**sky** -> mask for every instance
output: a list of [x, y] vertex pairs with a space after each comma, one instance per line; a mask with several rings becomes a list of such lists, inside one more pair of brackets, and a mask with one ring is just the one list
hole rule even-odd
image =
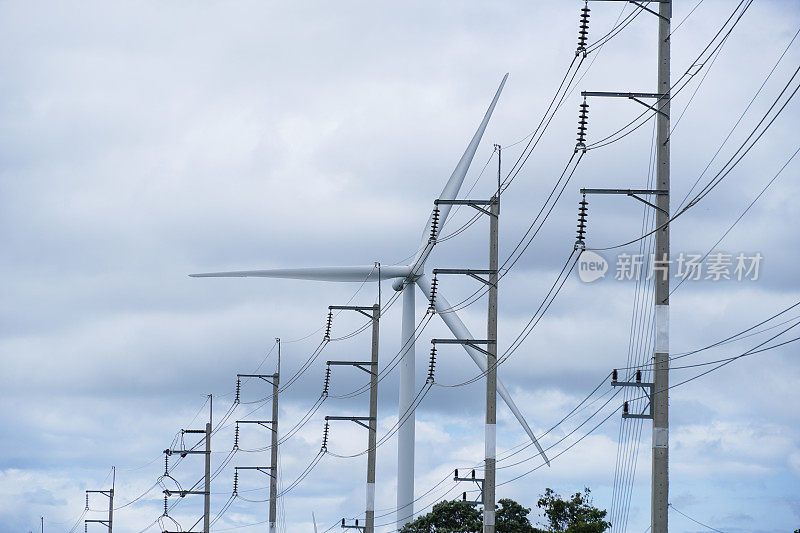
[[[536, 2], [524, 2], [0, 2], [0, 217], [2, 294], [0, 399], [0, 533], [38, 531], [83, 531], [83, 519], [101, 519], [108, 500], [85, 490], [107, 490], [116, 469], [114, 530], [123, 533], [162, 531], [163, 489], [190, 486], [202, 477], [202, 460], [189, 455], [162, 480], [165, 448], [180, 445], [179, 430], [203, 428], [213, 403], [212, 503], [213, 531], [264, 531], [267, 513], [266, 475], [244, 470], [239, 477], [240, 495], [220, 514], [233, 490], [233, 467], [266, 464], [266, 431], [243, 425], [238, 450], [232, 457], [234, 421], [269, 416], [266, 383], [243, 382], [240, 405], [233, 405], [236, 374], [275, 370], [275, 337], [281, 337], [282, 373], [292, 376], [321, 344], [328, 305], [390, 303], [392, 284], [343, 284], [267, 279], [194, 279], [188, 273], [302, 266], [404, 264], [417, 249], [434, 201], [464, 150], [505, 73], [510, 75], [460, 195], [486, 199], [496, 185], [497, 160], [492, 144], [501, 144], [504, 177], [521, 154], [575, 56], [580, 2]], [[748, 355], [700, 377], [715, 365], [695, 366], [794, 339], [797, 307], [729, 341], [725, 340], [799, 303], [796, 234], [800, 222], [796, 125], [800, 106], [793, 98], [759, 140], [712, 191], [670, 225], [673, 257], [710, 253], [731, 259], [761, 255], [759, 269], [740, 280], [671, 280], [671, 345], [674, 385], [670, 397], [670, 531], [783, 532], [800, 528], [800, 364], [795, 343]], [[541, 319], [499, 369], [499, 375], [554, 461], [545, 468], [505, 405], [498, 408], [499, 496], [519, 500], [541, 522], [535, 503], [547, 486], [566, 496], [590, 487], [595, 505], [609, 512], [616, 531], [645, 532], [649, 525], [650, 421], [620, 420], [623, 394], [609, 384], [609, 371], [648, 359], [652, 344], [650, 284], [616, 278], [626, 256], [648, 252], [650, 238], [611, 250], [598, 250], [636, 239], [652, 227], [652, 208], [625, 196], [590, 196], [587, 242], [609, 266], [604, 278], [585, 283], [574, 269]], [[793, 1], [755, 0], [713, 57], [694, 63], [739, 2], [674, 1], [672, 80], [692, 72], [687, 86], [672, 99], [671, 171], [673, 212], [719, 173], [763, 117], [800, 64], [800, 6]], [[657, 18], [644, 12], [585, 58], [544, 136], [502, 196], [500, 261], [512, 254], [574, 153], [581, 91], [656, 91]], [[587, 151], [535, 237], [499, 284], [499, 348], [506, 351], [535, 314], [573, 249], [580, 187], [650, 188], [652, 120], [614, 143]], [[331, 426], [327, 453], [301, 484], [293, 484], [320, 450], [325, 415], [364, 415], [368, 399], [363, 395], [348, 399], [328, 398], [280, 449], [279, 531], [313, 531], [312, 512], [320, 531], [363, 514], [365, 458], [339, 458], [367, 448], [363, 428], [341, 422]], [[472, 488], [452, 481], [452, 470], [481, 464], [483, 450], [484, 384], [481, 380], [463, 387], [433, 386], [416, 409], [416, 512]], [[321, 394], [326, 360], [369, 356], [369, 332], [349, 337], [364, 321], [346, 313], [334, 317], [332, 339], [280, 399], [281, 433], [304, 419]], [[393, 531], [396, 465], [397, 371], [387, 372], [379, 391], [379, 434], [376, 519], [380, 531]], [[435, 247], [426, 268], [486, 268], [488, 224], [480, 219]], [[647, 109], [630, 100], [591, 98], [586, 144], [602, 140]], [[475, 377], [477, 369], [456, 346], [440, 349], [435, 381], [449, 386]], [[595, 42], [635, 9], [626, 3], [592, 2], [589, 42]], [[400, 349], [400, 304], [385, 307], [379, 334], [382, 368]], [[434, 315], [416, 340], [417, 391], [424, 386], [431, 338], [450, 336]], [[202, 514], [202, 501], [189, 495], [168, 514], [187, 530]], [[355, 369], [335, 368], [331, 396], [360, 388], [365, 378]], [[475, 291], [475, 281], [448, 276], [439, 288], [454, 303]], [[486, 297], [458, 312], [478, 338], [486, 320]], [[461, 229], [473, 215], [465, 208], [453, 213], [444, 231]], [[427, 301], [417, 296], [417, 321], [424, 321]]]

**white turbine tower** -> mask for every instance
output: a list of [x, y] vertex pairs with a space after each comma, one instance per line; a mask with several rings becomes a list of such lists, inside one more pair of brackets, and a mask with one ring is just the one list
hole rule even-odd
[[[398, 431], [397, 498], [397, 521], [398, 529], [413, 518], [414, 482], [415, 417], [413, 412], [407, 415], [411, 409], [415, 394], [415, 297], [414, 284], [418, 286], [426, 297], [430, 299], [431, 289], [430, 281], [424, 274], [425, 262], [436, 240], [431, 237], [432, 214], [423, 233], [423, 240], [415, 258], [410, 265], [381, 266], [379, 274], [374, 265], [362, 266], [276, 269], [192, 274], [191, 277], [260, 277], [345, 282], [378, 281], [394, 278], [393, 289], [402, 292], [402, 307], [401, 346], [404, 351], [400, 364], [400, 376], [398, 409], [399, 417], [407, 416]], [[507, 79], [506, 73], [479, 127], [439, 196], [440, 200], [452, 200], [456, 198]], [[437, 291], [434, 303], [436, 311], [457, 339], [475, 339], [445, 298]], [[498, 380], [497, 391], [520, 423], [549, 466], [549, 461], [521, 412], [502, 383]], [[487, 371], [486, 356], [471, 346], [462, 345], [481, 371]], [[439, 221], [434, 236], [443, 228], [452, 205], [439, 205]]]

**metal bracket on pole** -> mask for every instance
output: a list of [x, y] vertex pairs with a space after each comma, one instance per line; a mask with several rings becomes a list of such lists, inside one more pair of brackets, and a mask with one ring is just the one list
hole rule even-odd
[[362, 370], [369, 374], [375, 374], [375, 371], [365, 367], [370, 366], [374, 366], [378, 363], [374, 363], [371, 361], [328, 361], [325, 363], [329, 366], [353, 366]]
[[642, 412], [638, 414], [628, 412], [628, 401], [624, 402], [623, 409], [622, 418], [653, 419], [653, 405], [654, 383], [644, 382], [641, 381], [641, 371], [637, 371], [635, 381], [617, 381], [617, 370], [615, 369], [612, 374], [611, 386], [616, 387], [633, 387], [640, 388], [644, 393], [648, 400], [648, 404]]
[[617, 194], [629, 196], [663, 213], [668, 216], [668, 212], [660, 207], [642, 198], [637, 195], [668, 195], [667, 191], [652, 189], [608, 189], [582, 188], [580, 190], [581, 194]]
[[496, 274], [497, 270], [483, 269], [453, 269], [437, 268], [432, 271], [434, 276], [441, 274], [463, 274], [471, 277], [481, 282], [490, 287], [494, 285], [487, 279], [480, 277], [480, 275], [487, 275]]
[[254, 378], [261, 379], [271, 384], [272, 384], [274, 379], [278, 378], [278, 374], [277, 373], [273, 374], [237, 374], [237, 378]]
[[325, 418], [326, 422], [330, 420], [345, 420], [352, 421], [356, 423], [369, 430], [371, 428], [366, 424], [362, 421], [371, 421], [376, 420], [375, 417], [369, 417], [347, 416], [326, 416]]
[[271, 420], [237, 420], [234, 424], [256, 424], [271, 430], [274, 431], [275, 421]]
[[487, 355], [491, 354], [479, 345], [483, 345], [496, 344], [496, 341], [492, 340], [481, 339], [432, 339], [431, 342], [433, 345], [440, 344], [454, 344], [467, 345]]
[[167, 449], [163, 452], [168, 455], [178, 454], [182, 457], [189, 455], [197, 454], [204, 455], [211, 453], [203, 450], [177, 450]]
[[346, 524], [346, 522], [345, 518], [342, 518], [341, 527], [343, 529], [355, 529], [364, 531], [366, 530], [366, 526], [360, 526], [358, 523], [358, 519], [355, 519], [354, 525], [350, 525]]
[[[661, 18], [662, 20], [669, 21], [669, 18], [665, 17], [659, 13], [649, 8], [645, 5], [635, 0], [591, 0], [594, 1], [624, 1], [633, 4], [646, 11]], [[659, 3], [670, 3], [672, 0], [646, 0], [649, 1], [653, 1]]]
[[239, 466], [235, 467], [235, 471], [242, 470], [255, 470], [265, 474], [271, 477], [274, 477], [271, 466]]
[[489, 216], [494, 217], [495, 215], [488, 210], [487, 210], [479, 206], [489, 206], [499, 202], [494, 198], [487, 200], [471, 200], [467, 199], [455, 200], [444, 200], [438, 199], [434, 201], [434, 205], [466, 205], [472, 207], [480, 212]]
[[641, 100], [641, 98], [652, 98], [660, 101], [669, 95], [658, 93], [624, 92], [587, 91], [584, 91], [580, 94], [585, 97], [593, 96], [600, 97], [612, 97], [627, 98], [640, 104], [663, 116], [668, 119], [668, 115], [660, 110]]
[[[345, 305], [341, 306], [331, 305], [328, 310], [353, 310], [358, 312], [366, 316], [371, 320], [373, 319], [373, 315], [371, 313], [373, 310], [373, 306], [349, 306]], [[366, 312], [369, 311], [370, 313]]]
[[474, 468], [471, 472], [471, 477], [459, 477], [458, 468], [454, 472], [454, 481], [460, 481], [475, 482], [479, 489], [480, 496], [479, 500], [470, 501], [466, 499], [466, 492], [462, 492], [462, 501], [473, 506], [480, 505], [484, 505], [484, 485], [485, 479], [476, 477]]
[[205, 491], [201, 491], [181, 490], [172, 490], [166, 489], [162, 492], [168, 496], [177, 495], [182, 498], [188, 495], [204, 495], [209, 494]]

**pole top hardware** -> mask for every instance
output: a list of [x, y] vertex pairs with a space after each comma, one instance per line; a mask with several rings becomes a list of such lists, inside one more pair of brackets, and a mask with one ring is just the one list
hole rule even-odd
[[487, 355], [491, 355], [489, 351], [479, 345], [485, 345], [496, 344], [497, 340], [475, 339], [432, 339], [431, 342], [434, 346], [437, 344], [456, 344], [467, 345]]
[[436, 199], [434, 202], [435, 206], [444, 205], [466, 205], [472, 207], [482, 213], [493, 217], [496, 215], [480, 206], [490, 206], [500, 203], [496, 196], [488, 200], [480, 200], [460, 199], [448, 200]]
[[582, 188], [580, 190], [581, 194], [616, 194], [629, 196], [659, 211], [668, 216], [668, 212], [660, 207], [640, 197], [639, 195], [669, 195], [668, 191], [656, 189], [628, 189]]

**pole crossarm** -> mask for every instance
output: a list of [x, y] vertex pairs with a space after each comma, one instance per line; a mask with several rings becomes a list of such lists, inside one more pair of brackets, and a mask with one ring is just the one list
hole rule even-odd
[[362, 370], [369, 374], [375, 374], [375, 371], [366, 367], [372, 367], [378, 364], [371, 361], [327, 361], [326, 364], [330, 366], [353, 366]]
[[177, 450], [167, 449], [163, 451], [165, 454], [170, 455], [177, 454], [183, 457], [187, 455], [191, 455], [196, 454], [205, 455], [211, 453], [203, 450]]
[[237, 374], [237, 378], [254, 378], [261, 379], [271, 384], [274, 380], [278, 378], [278, 374], [276, 373], [274, 374]]
[[109, 522], [108, 520], [90, 519], [86, 519], [85, 522], [88, 523], [100, 523], [104, 525], [108, 526]]
[[[655, 11], [649, 8], [645, 5], [638, 1], [634, 0], [591, 0], [594, 1], [604, 1], [608, 2], [613, 1], [624, 1], [633, 4], [646, 11], [660, 18], [665, 21], [669, 22], [670, 19]], [[658, 3], [670, 3], [672, 0], [647, 0], [648, 2], [651, 1]]]
[[325, 419], [326, 421], [333, 420], [343, 420], [352, 421], [368, 429], [371, 429], [368, 424], [366, 424], [362, 421], [374, 421], [377, 419], [374, 417], [370, 417], [348, 416], [326, 416]]
[[271, 430], [274, 431], [275, 421], [273, 420], [238, 420], [234, 423], [239, 424], [256, 424]]
[[668, 195], [668, 191], [653, 189], [612, 189], [582, 188], [580, 190], [581, 194], [617, 194], [629, 196], [667, 215], [668, 214], [667, 210], [640, 197], [639, 195], [655, 195], [659, 196], [664, 195]]
[[625, 189], [603, 188], [582, 188], [580, 190], [581, 194], [613, 194], [636, 195], [667, 195], [669, 191], [653, 189]]
[[668, 114], [653, 106], [641, 100], [643, 98], [651, 98], [659, 100], [667, 98], [668, 94], [656, 93], [628, 92], [585, 91], [580, 94], [585, 97], [610, 97], [627, 98], [636, 102], [646, 107], [668, 119], [669, 118]]
[[433, 345], [440, 344], [454, 344], [467, 345], [487, 355], [490, 355], [489, 351], [481, 347], [480, 345], [496, 344], [496, 340], [476, 339], [432, 339], [431, 342]]
[[454, 473], [454, 481], [458, 481], [475, 482], [480, 492], [480, 499], [472, 501], [466, 499], [466, 492], [462, 492], [462, 501], [473, 506], [478, 505], [484, 505], [484, 486], [485, 478], [479, 478], [475, 477], [475, 470], [472, 470], [471, 477], [460, 477], [458, 474], [458, 469], [456, 469]]
[[360, 306], [338, 305], [330, 305], [328, 310], [351, 310], [356, 311], [366, 316], [371, 320], [373, 320], [374, 316], [366, 311], [372, 312], [376, 306]]
[[667, 95], [660, 93], [629, 92], [620, 92], [598, 91], [582, 91], [581, 95], [587, 97], [606, 97], [635, 98], [648, 98], [661, 99], [666, 97]]
[[622, 418], [630, 418], [653, 419], [653, 397], [655, 384], [653, 383], [638, 381], [621, 381], [611, 380], [611, 386], [630, 387], [640, 388], [644, 393], [648, 400], [648, 405], [644, 408], [649, 412], [645, 413], [644, 409], [641, 414], [627, 413], [627, 402], [625, 402], [625, 406], [623, 411]]
[[86, 493], [96, 493], [103, 494], [110, 497], [111, 491], [109, 490], [86, 490]]
[[456, 269], [438, 268], [433, 270], [434, 276], [441, 274], [463, 274], [471, 277], [489, 286], [493, 286], [495, 285], [488, 280], [480, 276], [483, 275], [490, 275], [497, 274], [497, 270], [487, 269]]
[[179, 490], [174, 490], [166, 489], [162, 492], [167, 496], [177, 495], [182, 498], [188, 495], [206, 495], [209, 493], [205, 491]]
[[482, 213], [492, 217], [496, 216], [490, 211], [480, 206], [490, 206], [498, 202], [493, 198], [488, 200], [478, 200], [462, 199], [446, 200], [438, 199], [434, 201], [434, 205], [466, 205], [472, 207]]
[[265, 474], [271, 477], [275, 476], [272, 471], [272, 466], [237, 466], [234, 470], [255, 470]]

